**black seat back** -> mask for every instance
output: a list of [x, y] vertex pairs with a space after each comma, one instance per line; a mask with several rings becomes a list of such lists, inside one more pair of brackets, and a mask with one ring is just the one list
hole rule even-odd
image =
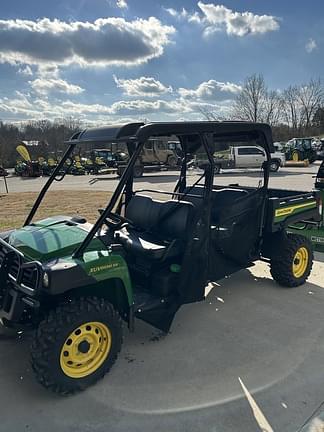
[[[225, 187], [221, 189], [213, 189], [211, 193], [211, 223], [217, 223], [219, 216], [220, 212], [232, 205], [239, 199], [248, 195], [247, 190]], [[198, 209], [203, 205], [203, 197], [204, 187], [198, 185], [192, 188], [188, 187], [184, 190], [185, 195], [187, 193], [189, 194], [184, 199], [190, 202]]]
[[173, 200], [165, 201], [153, 200], [151, 197], [142, 195], [134, 195], [126, 208], [126, 212], [125, 216], [132, 221], [134, 225], [137, 229], [156, 234], [159, 237], [166, 240], [179, 239], [185, 239], [186, 237], [188, 227], [192, 219], [193, 211], [193, 204], [185, 201], [177, 201]]

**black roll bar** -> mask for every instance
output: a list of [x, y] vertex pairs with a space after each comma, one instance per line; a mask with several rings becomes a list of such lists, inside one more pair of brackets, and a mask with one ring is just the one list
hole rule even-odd
[[74, 253], [72, 258], [80, 258], [96, 234], [104, 223], [106, 218], [112, 211], [119, 197], [122, 192], [125, 185], [132, 174], [133, 169], [136, 161], [144, 145], [144, 142], [139, 142], [125, 170], [122, 175], [116, 188], [112, 196], [108, 205], [97, 220], [89, 232], [84, 240]]
[[54, 170], [52, 174], [47, 181], [41, 190], [30, 212], [25, 221], [23, 226], [29, 225], [31, 222], [41, 203], [45, 195], [49, 188], [56, 178], [57, 176], [60, 172], [62, 167], [73, 151], [76, 144], [77, 143], [70, 143], [69, 147], [68, 148], [60, 161], [57, 166]]

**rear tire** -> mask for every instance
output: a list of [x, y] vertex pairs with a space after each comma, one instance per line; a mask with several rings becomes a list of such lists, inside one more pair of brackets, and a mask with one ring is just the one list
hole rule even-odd
[[292, 160], [295, 162], [301, 161], [302, 159], [300, 154], [298, 150], [294, 150], [292, 153]]
[[138, 178], [143, 176], [144, 170], [144, 169], [143, 165], [135, 165], [133, 169], [134, 178]]
[[103, 299], [95, 297], [84, 297], [86, 298], [73, 299], [69, 302], [61, 305], [49, 312], [47, 316], [40, 324], [31, 347], [31, 362], [37, 381], [47, 389], [63, 395], [71, 394], [82, 390], [95, 383], [107, 373], [114, 363], [121, 348], [122, 340], [122, 321], [118, 313], [110, 303]]
[[270, 267], [271, 274], [274, 280], [280, 285], [291, 288], [299, 286], [305, 283], [311, 271], [313, 263], [313, 252], [311, 243], [306, 237], [296, 234], [288, 234], [282, 242], [281, 242], [276, 251], [276, 255], [271, 258]]
[[174, 155], [170, 155], [169, 157], [168, 155], [167, 161], [167, 165], [172, 168], [175, 168], [177, 165], [177, 159]]

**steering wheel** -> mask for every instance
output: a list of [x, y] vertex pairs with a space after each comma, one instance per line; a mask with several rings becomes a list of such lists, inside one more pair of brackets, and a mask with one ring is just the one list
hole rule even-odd
[[[117, 214], [110, 212], [104, 220], [104, 221], [108, 228], [109, 228], [115, 231], [129, 225], [132, 225], [132, 222], [128, 219], [118, 214]], [[102, 209], [98, 209], [99, 213], [102, 214], [104, 210]]]

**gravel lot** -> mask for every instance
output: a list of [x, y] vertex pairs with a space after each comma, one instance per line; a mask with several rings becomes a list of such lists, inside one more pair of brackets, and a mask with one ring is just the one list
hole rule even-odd
[[[279, 188], [284, 188], [300, 190], [311, 190], [314, 183], [312, 176], [316, 174], [319, 166], [319, 162], [307, 167], [300, 167], [296, 168], [288, 167], [281, 168], [277, 173], [272, 173], [270, 179], [270, 187]], [[52, 186], [53, 190], [71, 189], [80, 190], [102, 190], [113, 191], [118, 182], [118, 177], [113, 175], [101, 176], [73, 176], [69, 175], [61, 182], [55, 182]], [[179, 175], [178, 171], [166, 171], [155, 173], [145, 173], [143, 177], [135, 180], [136, 187], [140, 189], [147, 188], [155, 188], [168, 191], [172, 191]], [[219, 175], [215, 176], [215, 184], [221, 184], [238, 183], [245, 185], [256, 186], [261, 177], [259, 170], [251, 170], [247, 171], [241, 170], [227, 170]], [[38, 192], [42, 186], [46, 182], [47, 178], [21, 178], [12, 176], [7, 179], [8, 187], [10, 192]], [[3, 179], [0, 179], [0, 193], [5, 192]], [[197, 172], [193, 171], [190, 174], [193, 180], [198, 178]], [[94, 184], [90, 184], [97, 179], [99, 179]]]

